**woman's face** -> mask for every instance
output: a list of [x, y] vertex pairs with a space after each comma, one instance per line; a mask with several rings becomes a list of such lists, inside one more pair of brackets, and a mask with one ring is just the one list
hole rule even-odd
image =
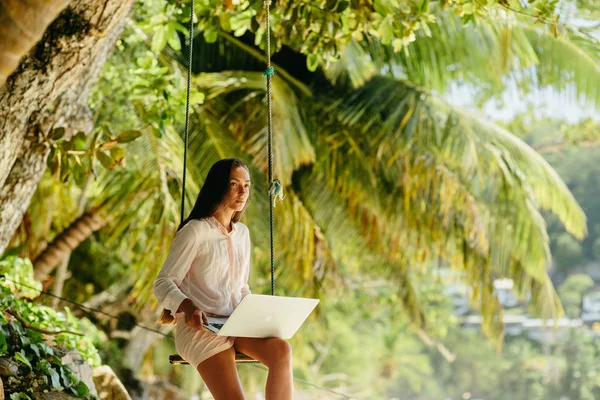
[[225, 207], [235, 211], [242, 211], [248, 199], [250, 192], [250, 175], [246, 168], [237, 165], [232, 171], [230, 175], [229, 185], [229, 189], [224, 201]]

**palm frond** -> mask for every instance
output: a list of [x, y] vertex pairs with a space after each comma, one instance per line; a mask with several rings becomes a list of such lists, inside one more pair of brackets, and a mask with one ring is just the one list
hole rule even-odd
[[[218, 74], [201, 74], [194, 79], [194, 83], [201, 89], [208, 91], [207, 106], [211, 106], [215, 101], [227, 105], [231, 101], [235, 107], [250, 107], [252, 111], [249, 119], [225, 121], [231, 125], [233, 131], [243, 132], [243, 148], [245, 152], [253, 157], [253, 161], [261, 170], [266, 171], [268, 163], [267, 153], [267, 106], [264, 99], [265, 81], [261, 74], [246, 72], [225, 72]], [[290, 184], [293, 171], [305, 165], [313, 163], [315, 159], [315, 152], [303, 122], [302, 111], [299, 100], [293, 90], [281, 79], [275, 76], [272, 81], [273, 97], [277, 99], [273, 104], [273, 129], [275, 178], [280, 180], [286, 186]], [[251, 96], [254, 92], [262, 93], [262, 96]]]
[[464, 25], [459, 17], [447, 12], [437, 12], [437, 23], [432, 25], [429, 30], [420, 30], [417, 39], [403, 51], [394, 52], [393, 47], [381, 45], [375, 38], [364, 38], [360, 43], [352, 42], [347, 46], [339, 62], [327, 73], [334, 82], [345, 77], [351, 81], [354, 87], [358, 87], [373, 76], [373, 67], [392, 76], [441, 93], [446, 92], [452, 83], [470, 84], [478, 88], [500, 90], [510, 82], [535, 90], [552, 87], [570, 100], [579, 101], [592, 106], [600, 106], [600, 60], [598, 53], [600, 42], [595, 38], [570, 28], [563, 37], [554, 37], [548, 29], [502, 15], [492, 17], [476, 25], [472, 24]]
[[373, 228], [372, 221], [361, 220], [357, 213], [358, 206], [349, 202], [328, 184], [328, 179], [316, 169], [312, 174], [306, 173], [297, 177], [295, 184], [306, 208], [321, 230], [329, 245], [333, 259], [343, 269], [342, 274], [352, 276], [380, 275], [382, 270], [390, 272], [387, 277], [396, 283], [396, 289], [406, 314], [411, 322], [417, 327], [421, 328], [425, 326], [424, 312], [420, 303], [418, 294], [411, 277], [409, 265], [402, 262], [397, 253], [390, 252], [385, 241], [385, 236]]
[[[474, 297], [479, 299], [486, 322], [485, 328], [488, 333], [501, 336], [500, 306], [493, 300], [493, 277], [506, 276], [514, 279], [521, 295], [526, 296], [537, 293], [533, 298], [538, 309], [551, 309], [556, 317], [560, 311], [553, 296], [547, 291], [546, 268], [550, 259], [547, 233], [539, 209], [548, 209], [557, 215], [571, 233], [580, 237], [586, 233], [585, 215], [567, 188], [555, 172], [537, 153], [511, 134], [461, 110], [452, 107], [422, 90], [393, 79], [378, 77], [346, 96], [331, 102], [326, 112], [334, 115], [322, 133], [347, 129], [358, 143], [345, 140], [340, 134], [334, 147], [324, 141], [327, 151], [341, 156], [321, 170], [326, 173], [335, 172], [330, 182], [347, 202], [361, 204], [360, 218], [378, 222], [372, 223], [391, 247], [382, 250], [388, 254], [400, 254], [399, 259], [414, 265], [428, 265], [439, 257], [465, 273], [469, 284], [477, 289]], [[379, 178], [375, 183], [359, 178], [347, 183], [347, 175], [354, 177], [375, 175]], [[353, 148], [363, 149], [366, 162], [355, 162]], [[403, 251], [394, 253], [394, 243], [402, 243]]]

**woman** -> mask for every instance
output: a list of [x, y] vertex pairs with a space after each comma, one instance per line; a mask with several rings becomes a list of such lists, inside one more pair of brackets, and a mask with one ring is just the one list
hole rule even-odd
[[175, 323], [175, 342], [178, 353], [197, 369], [215, 399], [244, 399], [243, 392], [235, 364], [235, 351], [241, 352], [263, 363], [269, 370], [266, 387], [266, 399], [284, 400], [292, 398], [291, 346], [285, 341], [277, 338], [266, 339], [223, 337], [204, 329], [201, 322], [207, 323], [207, 315], [230, 315], [245, 295], [249, 294], [248, 280], [250, 263], [250, 240], [248, 228], [239, 221], [248, 203], [250, 195], [250, 177], [248, 167], [239, 159], [225, 159], [217, 162], [211, 167], [194, 207], [189, 216], [181, 225], [172, 243], [170, 252], [154, 284], [154, 292], [160, 304], [164, 309], [160, 323]]

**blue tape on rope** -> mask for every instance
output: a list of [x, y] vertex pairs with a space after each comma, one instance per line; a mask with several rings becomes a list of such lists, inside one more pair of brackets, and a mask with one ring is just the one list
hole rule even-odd
[[264, 71], [262, 75], [265, 77], [274, 75], [275, 71], [274, 67], [270, 66], [265, 72]]

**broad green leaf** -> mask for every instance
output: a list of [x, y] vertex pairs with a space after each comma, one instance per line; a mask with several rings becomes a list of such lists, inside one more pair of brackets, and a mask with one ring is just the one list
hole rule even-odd
[[3, 356], [7, 354], [8, 345], [7, 344], [6, 338], [4, 335], [0, 335], [0, 356]]
[[122, 132], [118, 135], [118, 136], [116, 140], [120, 143], [128, 143], [133, 141], [142, 135], [142, 132], [138, 130], [130, 130]]
[[74, 144], [74, 150], [81, 151], [83, 151], [85, 148], [87, 140], [87, 138], [84, 132], [78, 131], [73, 137], [72, 141]]
[[19, 352], [16, 352], [14, 356], [16, 360], [17, 360], [28, 366], [31, 370], [32, 368], [31, 364], [24, 351], [22, 348]]
[[51, 383], [53, 388], [59, 390], [63, 388], [60, 382], [60, 377], [57, 371], [52, 367], [48, 367], [47, 372], [51, 379]]
[[31, 400], [31, 398], [26, 394], [21, 392], [19, 393], [12, 393], [10, 396], [10, 400]]
[[167, 42], [168, 38], [168, 30], [167, 26], [162, 25], [157, 27], [152, 39], [152, 43], [151, 48], [156, 53], [160, 52], [165, 46]]
[[211, 30], [205, 29], [203, 33], [205, 39], [207, 43], [212, 43], [216, 42], [218, 35], [217, 31], [215, 30]]
[[174, 50], [178, 51], [181, 50], [181, 44], [175, 25], [180, 25], [176, 22], [171, 22], [168, 26], [167, 37], [167, 41], [170, 47], [171, 46]]
[[83, 381], [79, 381], [77, 384], [69, 388], [70, 391], [74, 394], [79, 397], [83, 397], [87, 395], [89, 393], [89, 389], [87, 386]]
[[202, 104], [204, 101], [205, 97], [204, 93], [196, 91], [192, 91], [192, 93], [190, 93], [190, 105]]
[[125, 156], [125, 154], [124, 150], [120, 147], [114, 147], [110, 149], [110, 154], [113, 161], [117, 164], [121, 164], [121, 163]]
[[40, 357], [40, 351], [37, 345], [32, 343], [29, 346], [31, 350], [35, 353], [38, 358]]
[[394, 32], [392, 26], [392, 21], [387, 18], [383, 20], [379, 26], [378, 31], [381, 36], [381, 43], [384, 45], [389, 45], [391, 42], [394, 36]]
[[37, 344], [42, 352], [43, 356], [49, 355], [53, 355], [54, 353], [52, 347], [45, 342], [41, 342]]
[[100, 162], [106, 169], [110, 170], [114, 169], [115, 165], [115, 164], [112, 158], [102, 151], [97, 151], [96, 156]]
[[51, 139], [55, 141], [62, 139], [63, 136], [65, 135], [66, 131], [64, 127], [54, 128], [50, 136]]

